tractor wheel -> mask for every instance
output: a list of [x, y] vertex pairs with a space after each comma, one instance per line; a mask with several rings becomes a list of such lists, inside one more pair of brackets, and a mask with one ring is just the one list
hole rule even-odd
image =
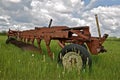
[[84, 46], [76, 44], [71, 44], [66, 46], [60, 51], [60, 53], [58, 55], [58, 63], [63, 65], [63, 66], [67, 68], [67, 67], [71, 65], [71, 66], [76, 65], [78, 68], [85, 69], [87, 61], [88, 61], [89, 68], [91, 68], [92, 64], [92, 60], [88, 51], [87, 48], [84, 47]]

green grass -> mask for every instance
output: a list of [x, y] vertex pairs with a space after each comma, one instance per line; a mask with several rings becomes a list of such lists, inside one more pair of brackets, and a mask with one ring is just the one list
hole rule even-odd
[[[92, 71], [90, 73], [87, 68], [85, 71], [79, 71], [75, 70], [71, 71], [64, 70], [64, 68], [58, 65], [57, 62], [57, 55], [60, 50], [60, 48], [56, 42], [57, 41], [52, 41], [51, 46], [51, 47], [53, 54], [54, 52], [55, 58], [53, 61], [48, 57], [45, 44], [43, 41], [41, 45], [44, 54], [40, 54], [35, 52], [26, 51], [23, 51], [20, 49], [11, 44], [7, 45], [5, 43], [6, 37], [4, 36], [0, 36], [0, 80], [119, 80], [120, 78], [120, 57], [120, 49], [119, 44], [120, 46], [120, 42], [119, 40], [115, 41], [113, 40], [109, 40], [104, 43], [104, 45], [108, 51], [108, 52], [94, 56], [93, 54], [92, 57], [93, 63], [92, 67]], [[35, 45], [37, 45], [36, 42]]]

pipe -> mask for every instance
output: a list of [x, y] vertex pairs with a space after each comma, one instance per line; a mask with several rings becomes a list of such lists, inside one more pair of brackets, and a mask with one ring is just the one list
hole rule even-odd
[[100, 28], [98, 20], [98, 18], [97, 14], [95, 14], [96, 22], [98, 31], [99, 37], [99, 39], [101, 39], [101, 35]]
[[50, 28], [52, 23], [52, 19], [51, 18], [48, 26], [48, 28]]

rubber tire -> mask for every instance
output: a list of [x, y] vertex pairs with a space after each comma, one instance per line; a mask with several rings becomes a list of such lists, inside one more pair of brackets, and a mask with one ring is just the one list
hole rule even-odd
[[[83, 43], [83, 45], [73, 44], [69, 44], [71, 45], [66, 45], [60, 52], [58, 55], [58, 63], [61, 64], [62, 64], [62, 60], [60, 56], [62, 56], [63, 57], [66, 53], [71, 52], [76, 52], [76, 53], [80, 52], [79, 56], [80, 55], [82, 59], [82, 69], [85, 69], [86, 68], [86, 64], [87, 60], [88, 60], [88, 64], [90, 69], [92, 65], [92, 60], [90, 55], [87, 49]], [[87, 59], [87, 58], [88, 58], [88, 59]]]

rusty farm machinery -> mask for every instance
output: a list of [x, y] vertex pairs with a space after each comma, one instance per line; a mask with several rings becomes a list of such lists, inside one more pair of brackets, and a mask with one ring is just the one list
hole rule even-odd
[[[35, 29], [30, 30], [18, 31], [10, 30], [9, 28], [8, 35], [8, 39], [12, 37], [12, 38], [16, 38], [17, 40], [22, 41], [26, 43], [30, 43], [34, 45], [34, 40], [37, 40], [37, 43], [40, 50], [41, 52], [41, 45], [40, 47], [41, 40], [43, 40], [45, 41], [48, 54], [52, 59], [53, 55], [50, 49], [50, 44], [51, 40], [57, 40], [58, 42], [58, 43], [62, 49], [58, 55], [58, 63], [60, 63], [64, 65], [66, 65], [66, 61], [69, 64], [73, 63], [76, 64], [80, 62], [79, 60], [81, 57], [81, 63], [83, 68], [87, 67], [86, 66], [86, 62], [88, 61], [88, 64], [90, 68], [92, 63], [92, 61], [89, 52], [94, 55], [96, 55], [100, 53], [101, 52], [106, 52], [106, 51], [102, 45], [108, 36], [108, 34], [104, 34], [101, 38], [100, 28], [99, 27], [97, 16], [96, 14], [95, 16], [97, 24], [99, 37], [92, 37], [90, 32], [89, 30], [89, 26], [85, 26], [75, 27], [71, 28], [67, 26], [51, 26], [52, 20], [51, 18], [49, 25], [47, 26], [49, 27], [35, 27]], [[80, 58], [77, 58], [77, 56], [80, 56]], [[66, 43], [70, 43], [68, 44], [66, 46]]]

